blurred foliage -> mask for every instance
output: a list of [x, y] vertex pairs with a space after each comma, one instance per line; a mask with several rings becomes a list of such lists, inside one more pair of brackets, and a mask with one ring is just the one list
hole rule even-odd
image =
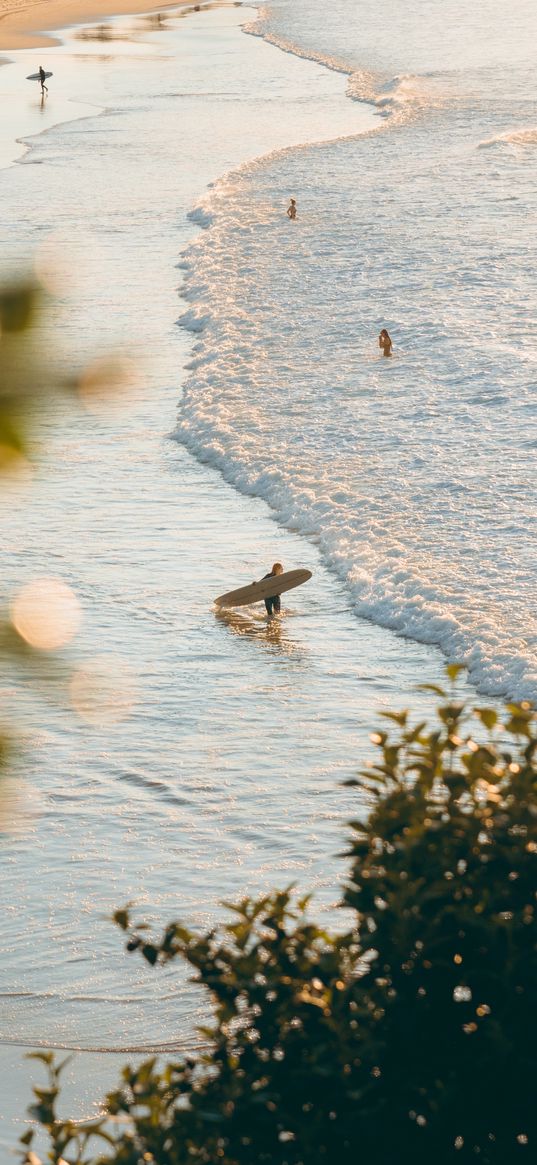
[[[29, 455], [28, 449], [35, 403], [42, 391], [42, 379], [38, 374], [32, 344], [28, 342], [28, 334], [38, 319], [42, 302], [42, 293], [33, 279], [10, 284], [0, 289], [0, 477], [9, 481], [13, 476], [25, 471]], [[0, 659], [9, 659], [26, 650], [23, 642], [17, 634], [6, 614], [0, 616]], [[0, 726], [0, 773], [4, 769], [10, 754], [10, 732], [5, 724]]]
[[[441, 701], [434, 726], [413, 725], [407, 713], [386, 714], [388, 728], [373, 735], [378, 759], [350, 783], [370, 807], [367, 819], [351, 823], [348, 878], [342, 895], [342, 933], [330, 933], [310, 920], [310, 905], [288, 890], [231, 906], [232, 920], [200, 936], [173, 922], [158, 940], [133, 922], [130, 906], [116, 912], [115, 921], [127, 936], [127, 947], [155, 966], [180, 958], [194, 970], [194, 979], [206, 992], [215, 1018], [201, 1031], [209, 1050], [164, 1066], [156, 1059], [123, 1071], [119, 1087], [107, 1097], [103, 1117], [78, 1125], [57, 1117], [58, 1070], [49, 1054], [41, 1056], [49, 1070], [49, 1087], [37, 1089], [31, 1115], [49, 1132], [49, 1161], [217, 1165], [356, 1165], [442, 1165], [479, 1161], [484, 1165], [503, 1165], [535, 1159], [537, 1124], [535, 1093], [537, 1034], [536, 858], [537, 854], [536, 719], [528, 705], [508, 705], [503, 719], [491, 708], [466, 709], [455, 699], [455, 687], [448, 693], [437, 689]], [[24, 1136], [23, 1161], [36, 1165], [32, 1128]], [[458, 668], [447, 669], [454, 683]]]
[[41, 403], [45, 391], [48, 387], [49, 371], [46, 360], [38, 362], [32, 338], [33, 333], [42, 315], [44, 297], [41, 288], [32, 280], [11, 283], [0, 289], [0, 473], [13, 472], [21, 458], [25, 460], [29, 457], [29, 441], [35, 407]]
[[[43, 419], [60, 398], [77, 402], [85, 411], [91, 411], [121, 387], [124, 379], [124, 364], [116, 359], [107, 359], [78, 370], [60, 371], [56, 356], [57, 340], [49, 318], [50, 296], [35, 278], [31, 275], [0, 287], [0, 487], [4, 492], [4, 513], [10, 504], [9, 487], [27, 488], [32, 479], [32, 462], [39, 453], [43, 432]], [[0, 594], [0, 663], [17, 677], [35, 684], [43, 683], [47, 692], [51, 690], [51, 681], [65, 685], [71, 674], [52, 650], [67, 641], [76, 628], [72, 617], [70, 628], [61, 611], [62, 603], [66, 617], [69, 605], [77, 607], [77, 599], [61, 579], [49, 579], [48, 629], [46, 604], [41, 593], [41, 610], [34, 594], [33, 628], [37, 638], [22, 633], [21, 620], [14, 617], [13, 607], [18, 595]], [[0, 727], [0, 777], [5, 773], [8, 761], [13, 754], [13, 728], [4, 709]], [[28, 610], [24, 621], [28, 625]]]

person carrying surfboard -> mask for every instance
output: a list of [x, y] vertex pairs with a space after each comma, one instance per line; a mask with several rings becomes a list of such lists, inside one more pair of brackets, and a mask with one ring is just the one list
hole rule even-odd
[[[279, 614], [281, 610], [281, 600], [279, 595], [275, 595], [264, 599], [265, 606], [268, 615], [271, 619], [275, 614]], [[273, 564], [270, 572], [263, 576], [263, 580], [274, 577], [283, 573], [283, 565], [278, 562]]]
[[39, 67], [39, 79], [41, 86], [41, 91], [43, 95], [46, 90], [48, 93], [48, 88], [45, 83], [46, 75], [45, 71], [41, 65]]
[[280, 610], [279, 597], [284, 593], [306, 583], [312, 576], [312, 572], [303, 568], [296, 569], [284, 572], [281, 563], [275, 563], [271, 571], [262, 579], [247, 585], [236, 588], [217, 597], [214, 601], [217, 608], [239, 607], [277, 598], [277, 603], [266, 604], [266, 609], [269, 614]]

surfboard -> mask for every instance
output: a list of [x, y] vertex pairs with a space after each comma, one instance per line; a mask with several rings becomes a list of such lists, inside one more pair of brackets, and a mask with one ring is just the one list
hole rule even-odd
[[223, 607], [245, 606], [278, 595], [302, 585], [312, 577], [312, 572], [304, 569], [297, 569], [264, 579], [228, 592], [215, 599], [216, 606]]
[[[40, 73], [35, 73], [26, 77], [26, 79], [34, 81], [36, 80], [39, 81], [40, 79]], [[50, 78], [54, 74], [51, 72], [45, 72], [45, 79]]]

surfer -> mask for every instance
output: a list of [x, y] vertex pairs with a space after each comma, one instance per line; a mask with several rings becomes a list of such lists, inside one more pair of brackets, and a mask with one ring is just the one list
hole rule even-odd
[[[281, 601], [279, 595], [274, 595], [264, 600], [265, 605], [268, 616], [272, 618], [274, 614], [279, 614], [281, 609]], [[273, 564], [270, 572], [264, 576], [262, 580], [274, 577], [283, 573], [283, 565], [278, 562]]]
[[382, 329], [379, 335], [378, 343], [380, 348], [382, 348], [384, 357], [390, 357], [392, 354], [392, 342], [388, 332], [386, 329]]
[[39, 78], [41, 89], [43, 95], [45, 91], [48, 92], [48, 88], [45, 83], [46, 78], [46, 74], [42, 66], [40, 64], [39, 69]]
[[294, 198], [291, 198], [289, 206], [287, 210], [287, 215], [291, 220], [295, 220], [297, 216], [297, 212], [296, 201]]

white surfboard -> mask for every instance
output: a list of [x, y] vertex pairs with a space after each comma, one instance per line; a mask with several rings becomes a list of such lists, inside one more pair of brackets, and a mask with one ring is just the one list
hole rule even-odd
[[220, 607], [228, 607], [243, 606], [262, 601], [266, 598], [274, 597], [303, 584], [312, 577], [312, 572], [304, 569], [297, 569], [264, 579], [228, 592], [215, 599], [215, 604]]

